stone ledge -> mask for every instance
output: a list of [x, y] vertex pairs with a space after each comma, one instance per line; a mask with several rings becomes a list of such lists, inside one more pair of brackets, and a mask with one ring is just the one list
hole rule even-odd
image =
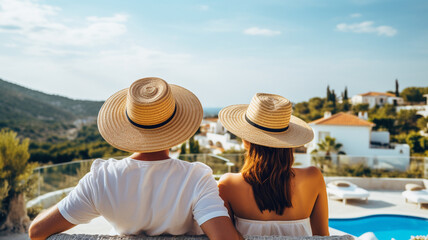
[[[49, 237], [48, 240], [191, 240], [208, 239], [205, 235], [198, 236], [151, 236], [119, 236], [99, 235], [77, 234], [57, 234]], [[247, 240], [355, 240], [351, 235], [344, 235], [342, 236], [318, 236], [302, 237], [280, 236], [245, 236], [244, 238]]]

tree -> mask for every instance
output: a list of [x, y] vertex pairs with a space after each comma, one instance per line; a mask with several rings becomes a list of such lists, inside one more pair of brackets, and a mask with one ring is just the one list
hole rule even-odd
[[403, 132], [408, 133], [411, 131], [416, 131], [420, 129], [417, 126], [417, 120], [422, 116], [417, 115], [417, 110], [401, 110], [397, 113], [396, 122], [396, 128], [399, 132]]
[[352, 106], [352, 110], [354, 114], [358, 114], [360, 112], [367, 112], [369, 109], [369, 104], [357, 104]]
[[422, 117], [418, 119], [417, 122], [417, 127], [421, 130], [425, 132], [428, 132], [428, 117]]
[[186, 142], [182, 144], [180, 148], [181, 152], [180, 150], [180, 154], [186, 154], [187, 153], [186, 148]]
[[189, 151], [191, 154], [195, 154], [200, 153], [199, 142], [196, 140], [195, 140], [193, 136], [189, 139]]
[[348, 94], [348, 90], [346, 86], [345, 87], [344, 92], [342, 92], [342, 102], [339, 106], [339, 110], [344, 112], [348, 112], [350, 110], [351, 106], [349, 102]]
[[347, 87], [345, 87], [344, 94], [344, 100], [348, 100], [348, 92]]
[[398, 79], [396, 79], [395, 82], [395, 93], [396, 97], [399, 97], [399, 86]]
[[317, 144], [317, 149], [314, 150], [310, 153], [316, 155], [321, 152], [325, 154], [325, 157], [321, 156], [314, 156], [313, 159], [314, 160], [316, 164], [320, 165], [321, 171], [322, 172], [324, 172], [324, 165], [330, 165], [331, 163], [331, 154], [334, 153], [341, 154], [345, 154], [344, 152], [339, 149], [341, 149], [343, 145], [341, 143], [337, 143], [335, 138], [329, 137], [331, 136], [326, 136], [325, 139], [324, 139]]
[[334, 109], [334, 113], [336, 109], [336, 95], [334, 89], [332, 92], [330, 101], [331, 101]]
[[0, 226], [0, 231], [25, 232], [28, 228], [30, 220], [27, 215], [25, 203], [25, 195], [32, 194], [37, 180], [36, 175], [32, 175], [33, 171], [37, 164], [27, 162], [30, 156], [28, 152], [29, 140], [27, 139], [19, 140], [17, 137], [17, 133], [3, 129], [0, 133], [0, 188], [3, 192], [1, 201]]
[[327, 92], [326, 99], [328, 101], [330, 101], [331, 97], [331, 92], [328, 84], [327, 88]]
[[323, 152], [325, 155], [326, 156], [331, 156], [331, 153], [344, 154], [346, 154], [342, 151], [339, 150], [344, 146], [340, 143], [337, 143], [335, 138], [329, 137], [331, 136], [326, 136], [325, 139], [324, 139], [317, 144], [318, 148], [317, 151]]
[[423, 94], [427, 94], [428, 92], [428, 87], [423, 88], [421, 87], [407, 87], [409, 88], [405, 88], [401, 93], [401, 96], [405, 101], [413, 103], [416, 103], [424, 101]]
[[409, 145], [412, 153], [420, 153], [424, 152], [425, 149], [423, 148], [422, 144], [424, 144], [423, 140], [423, 137], [417, 133], [413, 132], [409, 134], [406, 139], [407, 144]]

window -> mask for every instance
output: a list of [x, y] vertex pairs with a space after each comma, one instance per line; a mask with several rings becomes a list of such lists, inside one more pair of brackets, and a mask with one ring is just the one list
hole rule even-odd
[[330, 136], [330, 132], [324, 131], [320, 131], [319, 134], [319, 142], [324, 140], [326, 136]]

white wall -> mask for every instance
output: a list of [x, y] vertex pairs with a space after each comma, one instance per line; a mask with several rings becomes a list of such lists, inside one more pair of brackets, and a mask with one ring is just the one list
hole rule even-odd
[[409, 145], [405, 144], [393, 144], [394, 148], [392, 149], [372, 148], [369, 149], [369, 154], [366, 155], [381, 156], [386, 156], [405, 157], [409, 157], [410, 155], [410, 149]]
[[317, 148], [317, 144], [323, 139], [319, 139], [319, 132], [330, 132], [330, 137], [336, 138], [336, 142], [341, 143], [343, 146], [341, 150], [345, 152], [348, 155], [366, 155], [368, 152], [370, 141], [370, 127], [358, 126], [350, 126], [328, 125], [322, 125], [310, 124], [314, 131], [314, 138], [312, 142], [308, 146], [308, 153]]
[[350, 126], [328, 125], [320, 125], [310, 124], [314, 131], [314, 139], [308, 146], [308, 153], [311, 153], [312, 150], [317, 148], [316, 143], [320, 142], [323, 139], [319, 139], [320, 132], [329, 132], [331, 137], [335, 138], [337, 142], [342, 144], [343, 146], [341, 150], [347, 154], [345, 155], [358, 156], [385, 156], [410, 157], [410, 147], [406, 144], [394, 144], [394, 149], [370, 148], [370, 137], [375, 136], [381, 138], [386, 141], [386, 137], [389, 143], [389, 136], [387, 137], [385, 133], [381, 133], [371, 132], [371, 127], [357, 126]]
[[356, 95], [351, 98], [352, 105], [353, 104], [369, 104], [370, 109], [371, 108], [377, 105], [383, 106], [384, 105], [387, 103], [389, 104], [393, 104], [395, 99], [397, 102], [397, 104], [403, 104], [404, 102], [405, 101], [401, 98], [399, 97], [381, 96], [383, 95], [375, 96], [366, 96]]
[[427, 117], [428, 115], [428, 105], [411, 105], [409, 106], [399, 106], [396, 108], [397, 112], [401, 111], [402, 110], [417, 110], [417, 114], [418, 114], [422, 116]]
[[389, 144], [390, 138], [390, 133], [387, 131], [372, 131], [371, 134], [371, 142], [378, 142], [382, 144]]
[[311, 166], [311, 159], [309, 155], [304, 153], [294, 153], [294, 162], [296, 165], [296, 167], [307, 167]]
[[233, 148], [236, 150], [240, 150], [243, 149], [242, 144], [240, 144], [237, 140], [233, 139], [230, 139], [230, 134], [226, 133], [227, 134], [219, 134], [211, 133], [207, 133], [207, 135], [206, 137], [207, 141], [211, 140], [215, 146], [217, 142], [221, 143], [222, 147], [226, 150], [229, 150]]
[[363, 103], [363, 99], [361, 95], [356, 95], [352, 97], [351, 100], [352, 104], [354, 105], [358, 104], [362, 104]]

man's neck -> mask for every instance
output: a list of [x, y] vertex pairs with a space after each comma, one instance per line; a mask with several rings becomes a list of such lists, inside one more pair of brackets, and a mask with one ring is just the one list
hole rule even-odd
[[169, 150], [163, 150], [161, 151], [145, 153], [134, 153], [129, 157], [136, 160], [147, 161], [155, 161], [169, 159]]

